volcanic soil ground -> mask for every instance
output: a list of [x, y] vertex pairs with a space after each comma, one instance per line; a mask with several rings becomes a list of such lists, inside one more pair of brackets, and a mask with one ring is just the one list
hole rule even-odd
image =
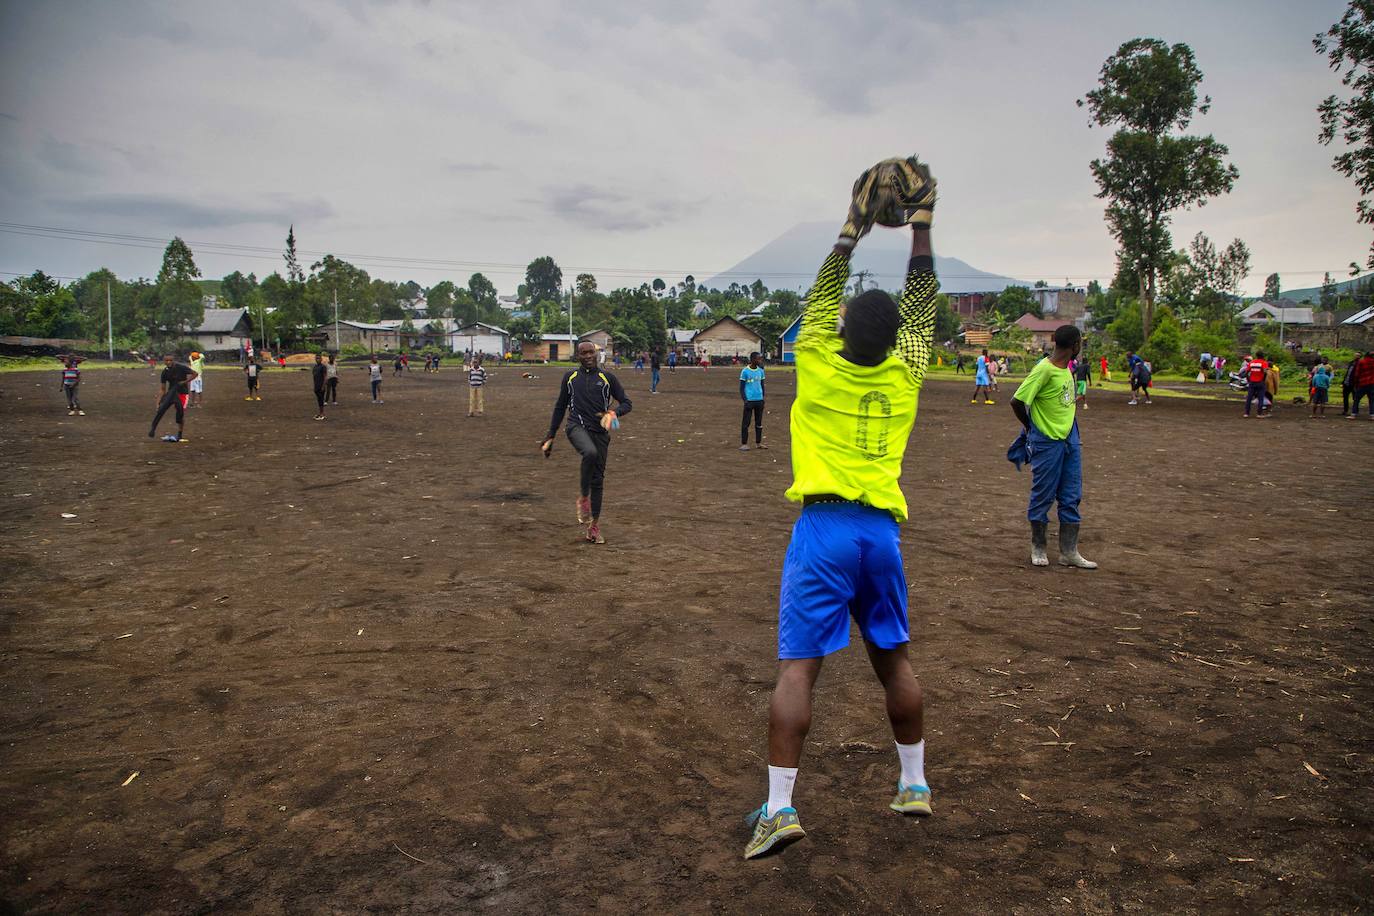
[[936, 816], [907, 820], [886, 809], [897, 771], [881, 697], [858, 644], [826, 662], [795, 800], [809, 836], [776, 856], [744, 863], [742, 815], [764, 799], [766, 711], [774, 667], [777, 581], [796, 507], [788, 503], [790, 372], [771, 372], [767, 451], [738, 452], [739, 402], [734, 372], [677, 371], [650, 397], [646, 374], [622, 373], [635, 405], [612, 445], [602, 548], [581, 543], [573, 514], [577, 466], [563, 438], [548, 461], [538, 455], [559, 371], [497, 368], [483, 418], [468, 419], [458, 371], [385, 380], [383, 406], [368, 403], [364, 372], [346, 368], [340, 406], [318, 423], [305, 371], [268, 371], [261, 402], [244, 403], [239, 374], [210, 371], [205, 408], [191, 411], [184, 445], [146, 439], [156, 384], [147, 369], [87, 371], [82, 393], [88, 417], [67, 417], [54, 372], [0, 375], [0, 812], [0, 909], [34, 913], [605, 912], [1348, 912], [1370, 909], [1374, 893], [1374, 668], [1370, 519], [1374, 423], [1307, 419], [1301, 407], [1281, 406], [1275, 419], [1242, 421], [1235, 402], [1162, 398], [1146, 409], [1097, 392], [1081, 421], [1085, 452], [1084, 553], [1102, 563], [1097, 572], [1029, 567], [1024, 509], [1029, 477], [1003, 458], [1015, 430], [1005, 384], [995, 407], [970, 406], [965, 384], [931, 379], [904, 465], [913, 518], [903, 532], [917, 670], [927, 694], [928, 770]]

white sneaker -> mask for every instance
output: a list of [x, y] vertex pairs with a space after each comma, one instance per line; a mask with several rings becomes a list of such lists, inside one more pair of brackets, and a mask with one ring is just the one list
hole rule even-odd
[[1137, 400], [1133, 399], [1128, 402], [1128, 406], [1134, 406], [1138, 404]]

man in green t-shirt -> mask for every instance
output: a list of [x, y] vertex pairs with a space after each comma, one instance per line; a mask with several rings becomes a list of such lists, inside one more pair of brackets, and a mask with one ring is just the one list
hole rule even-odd
[[189, 365], [193, 371], [197, 373], [197, 377], [190, 382], [189, 407], [195, 408], [203, 406], [203, 386], [205, 355], [197, 351], [193, 351], [190, 355]]
[[[1080, 438], [1075, 419], [1075, 381], [1067, 366], [1081, 351], [1081, 333], [1074, 325], [1061, 325], [1054, 333], [1054, 352], [1035, 366], [1013, 395], [1012, 406], [1017, 419], [1022, 423], [1025, 454], [1031, 464], [1033, 477], [1028, 509], [1032, 535], [1032, 565], [1047, 566], [1046, 539], [1049, 509], [1052, 503], [1058, 502], [1060, 564], [1093, 570], [1098, 565], [1082, 557], [1077, 548], [1080, 524], [1079, 505], [1082, 495], [1082, 467]], [[1014, 450], [1023, 443], [1019, 440]]]

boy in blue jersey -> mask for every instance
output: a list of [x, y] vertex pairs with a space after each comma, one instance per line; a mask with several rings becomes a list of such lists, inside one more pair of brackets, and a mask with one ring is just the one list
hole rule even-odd
[[748, 434], [751, 416], [754, 421], [756, 447], [760, 449], [768, 448], [762, 442], [762, 428], [765, 398], [765, 372], [758, 352], [751, 352], [749, 365], [740, 371], [740, 394], [744, 404], [741, 432], [741, 444], [739, 451], [749, 451]]

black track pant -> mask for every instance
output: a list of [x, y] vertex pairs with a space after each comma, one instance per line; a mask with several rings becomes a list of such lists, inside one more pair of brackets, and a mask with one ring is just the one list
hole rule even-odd
[[175, 418], [179, 427], [184, 423], [184, 409], [181, 397], [174, 389], [165, 394], [160, 402], [150, 429], [150, 435], [154, 434], [162, 418], [169, 408], [175, 408]]
[[609, 434], [599, 429], [593, 432], [579, 425], [572, 425], [567, 428], [567, 437], [581, 456], [580, 492], [582, 496], [590, 496], [592, 518], [600, 518], [602, 503], [605, 471], [610, 441]]
[[317, 388], [315, 391], [315, 395], [317, 399], [318, 407], [318, 412], [321, 416], [324, 412], [324, 409], [326, 397], [326, 389], [322, 388]]
[[741, 429], [741, 445], [747, 444], [751, 414], [753, 417], [753, 422], [755, 433], [755, 444], [761, 444], [764, 407], [764, 401], [745, 401]]
[[75, 410], [80, 408], [78, 394], [79, 383], [75, 385], [63, 385], [70, 410]]
[[337, 403], [337, 396], [338, 378], [331, 378], [327, 380], [328, 400], [332, 403]]

